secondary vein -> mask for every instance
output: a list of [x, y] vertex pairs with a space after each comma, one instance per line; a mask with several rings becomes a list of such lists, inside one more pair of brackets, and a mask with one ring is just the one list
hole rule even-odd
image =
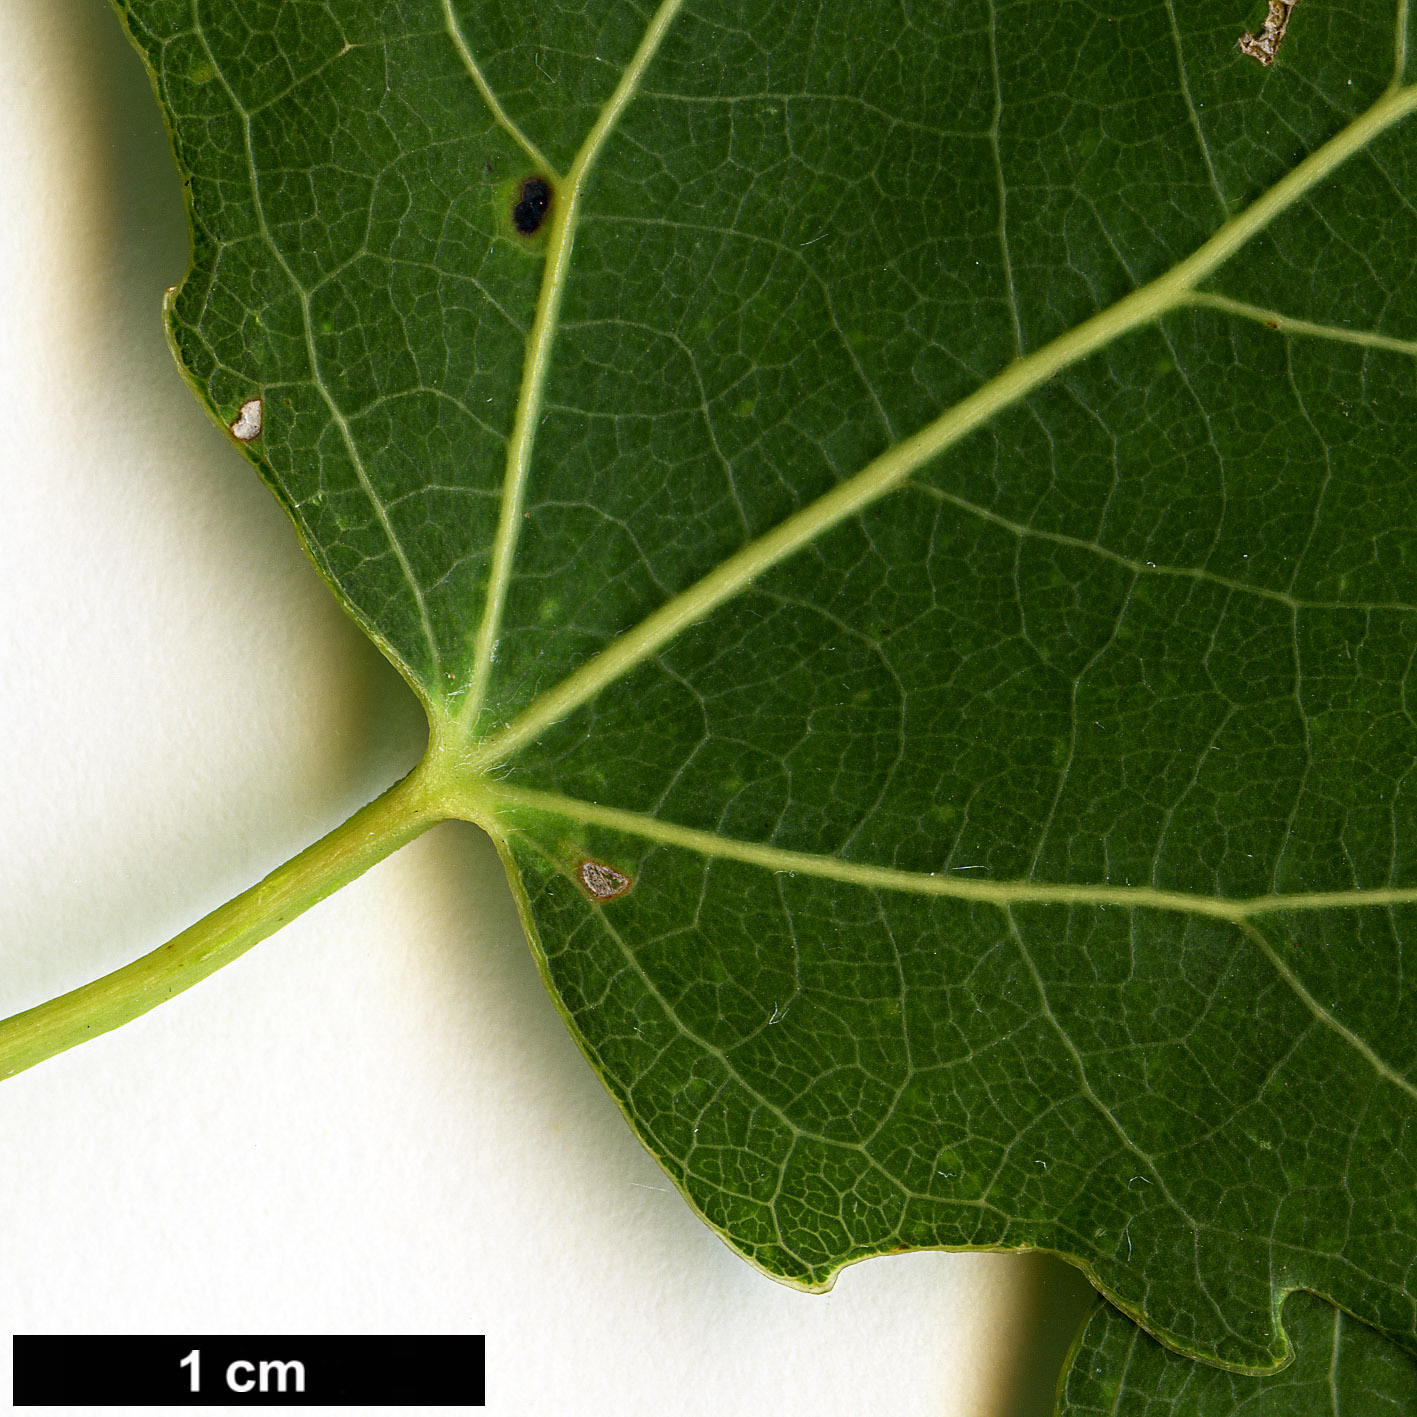
[[506, 112], [482, 73], [464, 37], [451, 0], [443, 0], [445, 27], [464, 65], [497, 124], [502, 127], [545, 174], [560, 178], [556, 171], [532, 141]]
[[1245, 935], [1265, 958], [1276, 973], [1322, 1026], [1336, 1034], [1358, 1052], [1380, 1076], [1416, 1100], [1417, 1088], [1392, 1067], [1362, 1038], [1341, 1022], [1317, 1000], [1259, 930], [1246, 920], [1242, 926]]
[[883, 453], [860, 471], [733, 555], [693, 585], [671, 599], [537, 699], [515, 721], [468, 751], [465, 767], [484, 770], [508, 756], [654, 654], [684, 630], [745, 589], [759, 575], [899, 486], [909, 475], [1050, 378], [1135, 329], [1155, 321], [1191, 298], [1195, 287], [1348, 158], [1417, 107], [1417, 85], [1389, 91], [1176, 266], [1004, 370], [925, 427]]
[[[251, 117], [231, 86], [207, 40], [198, 11], [198, 0], [191, 0], [193, 31], [198, 35], [216, 77], [241, 121], [253, 206], [260, 235], [290, 283], [300, 305], [305, 347], [310, 367], [310, 381], [322, 399], [340, 435], [355, 476], [371, 506], [414, 600], [435, 680], [441, 676], [441, 658], [423, 590], [391, 518], [366, 469], [346, 417], [326, 385], [315, 342], [309, 292], [299, 280], [269, 229], [251, 136]], [[365, 632], [382, 645], [389, 644], [369, 622], [365, 622]]]
[[1229, 208], [1215, 170], [1208, 145], [1190, 89], [1181, 35], [1175, 12], [1173, 0], [1165, 0], [1171, 30], [1180, 86], [1190, 122], [1221, 213], [1228, 214]]
[[684, 1], [663, 0], [615, 89], [590, 130], [556, 196], [548, 239], [546, 264], [533, 327], [527, 346], [522, 382], [508, 454], [498, 525], [493, 543], [486, 602], [475, 641], [472, 680], [457, 721], [465, 728], [474, 726], [484, 704], [518, 542], [535, 433], [540, 421], [545, 384], [584, 191], [595, 162]]
[[1387, 336], [1373, 332], [1311, 322], [1217, 294], [1198, 292], [1190, 297], [1189, 303], [1258, 322], [1282, 333], [1302, 335], [1354, 344], [1417, 357], [1417, 339], [1404, 339]]

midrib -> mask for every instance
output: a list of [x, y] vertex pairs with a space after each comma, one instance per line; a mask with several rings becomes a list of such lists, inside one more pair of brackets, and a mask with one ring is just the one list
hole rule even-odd
[[[581, 146], [566, 177], [558, 184], [547, 246], [546, 265], [526, 357], [508, 452], [498, 523], [491, 548], [486, 602], [475, 639], [471, 683], [455, 720], [463, 731], [473, 731], [486, 697], [521, 527], [524, 497], [565, 284], [569, 273], [580, 207], [589, 175], [609, 136], [682, 5], [684, 0], [662, 0], [638, 47]], [[470, 73], [501, 122], [502, 111], [463, 45]], [[521, 140], [529, 152], [535, 152], [526, 139]]]

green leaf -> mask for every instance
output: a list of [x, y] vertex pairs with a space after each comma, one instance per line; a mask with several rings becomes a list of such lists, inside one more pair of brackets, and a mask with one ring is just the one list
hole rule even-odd
[[[1417, 899], [1410, 671], [1417, 631], [1412, 532], [1417, 233], [1405, 0], [1357, 13], [1301, 6], [1272, 69], [1240, 54], [1234, 6], [1135, 0], [1108, 17], [1083, 6], [679, 3], [502, 4], [127, 0], [121, 8], [153, 70], [190, 186], [194, 267], [169, 309], [177, 353], [197, 392], [255, 461], [343, 602], [418, 690], [433, 727], [415, 812], [475, 819], [498, 840], [550, 989], [629, 1121], [711, 1225], [764, 1270], [814, 1288], [860, 1257], [911, 1247], [1042, 1247], [1073, 1257], [1111, 1298], [1179, 1348], [1253, 1371], [1282, 1363], [1281, 1296], [1311, 1288], [1409, 1348], [1415, 1345], [1414, 1014], [1402, 961]], [[551, 193], [541, 224], [519, 212], [533, 177]]]
[[1285, 1328], [1296, 1349], [1293, 1363], [1276, 1375], [1248, 1376], [1198, 1364], [1165, 1348], [1110, 1306], [1099, 1302], [1079, 1339], [1061, 1389], [1058, 1417], [1228, 1417], [1241, 1411], [1248, 1417], [1404, 1417], [1417, 1409], [1417, 1363], [1391, 1343], [1313, 1295], [1300, 1292], [1290, 1296], [1284, 1307]]

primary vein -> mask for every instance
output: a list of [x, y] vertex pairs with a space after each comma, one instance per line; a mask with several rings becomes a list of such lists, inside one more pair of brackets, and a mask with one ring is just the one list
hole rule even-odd
[[[1266, 914], [1348, 908], [1381, 908], [1417, 904], [1417, 886], [1227, 898], [1153, 887], [971, 879], [948, 870], [936, 873], [905, 870], [769, 846], [667, 822], [653, 816], [502, 782], [485, 784], [495, 818], [498, 808], [522, 808], [545, 812], [579, 823], [621, 831], [664, 846], [681, 848], [712, 859], [733, 860], [775, 872], [813, 876], [857, 886], [990, 904], [1005, 908], [1029, 903], [1159, 910], [1202, 915], [1238, 924]], [[513, 830], [505, 821], [487, 822], [491, 830]]]
[[756, 578], [839, 523], [898, 487], [910, 474], [1055, 375], [1140, 326], [1153, 322], [1193, 297], [1194, 288], [1267, 225], [1329, 175], [1335, 168], [1417, 107], [1416, 85], [1389, 91], [1242, 212], [1228, 221], [1183, 262], [1004, 370], [931, 423], [877, 457], [862, 470], [740, 550], [694, 584], [671, 599], [537, 699], [516, 720], [469, 751], [465, 766], [479, 770], [502, 760], [654, 654], [677, 635], [744, 590]]
[[597, 117], [556, 194], [548, 240], [546, 264], [533, 327], [528, 341], [522, 383], [510, 441], [498, 525], [494, 538], [484, 612], [475, 641], [471, 684], [457, 720], [466, 727], [474, 725], [484, 703], [518, 541], [535, 434], [541, 417], [544, 390], [563, 292], [569, 271], [580, 206], [591, 169], [684, 1], [663, 0], [615, 89]]

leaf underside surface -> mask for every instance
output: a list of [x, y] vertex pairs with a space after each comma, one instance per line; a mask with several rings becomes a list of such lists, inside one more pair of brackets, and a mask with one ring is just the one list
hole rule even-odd
[[478, 0], [122, 0], [120, 10], [153, 71], [189, 190], [194, 265], [168, 311], [179, 362], [223, 425], [261, 399], [261, 436], [244, 445], [339, 597], [421, 694], [452, 800], [498, 839], [546, 980], [573, 1033], [642, 1138], [712, 1227], [768, 1273], [818, 1289], [853, 1259], [914, 1247], [1042, 1247], [1069, 1256], [1170, 1346], [1240, 1370], [1269, 1371], [1289, 1357], [1279, 1304], [1300, 1287], [1329, 1298], [1401, 1346], [1417, 1348], [1417, 1009], [1404, 958], [1417, 924], [1417, 276], [1417, 167], [1405, 4], [1300, 4], [1272, 68], [1236, 50], [1254, 5], [1125, 0], [1110, 11], [1024, 0], [664, 0]]
[[1060, 1394], [1059, 1417], [1260, 1417], [1408, 1417], [1417, 1410], [1417, 1363], [1412, 1356], [1311, 1294], [1301, 1292], [1289, 1297], [1283, 1308], [1284, 1326], [1296, 1352], [1293, 1363], [1278, 1374], [1252, 1377], [1196, 1363], [1162, 1346], [1110, 1305], [1099, 1303], [1081, 1336]]

